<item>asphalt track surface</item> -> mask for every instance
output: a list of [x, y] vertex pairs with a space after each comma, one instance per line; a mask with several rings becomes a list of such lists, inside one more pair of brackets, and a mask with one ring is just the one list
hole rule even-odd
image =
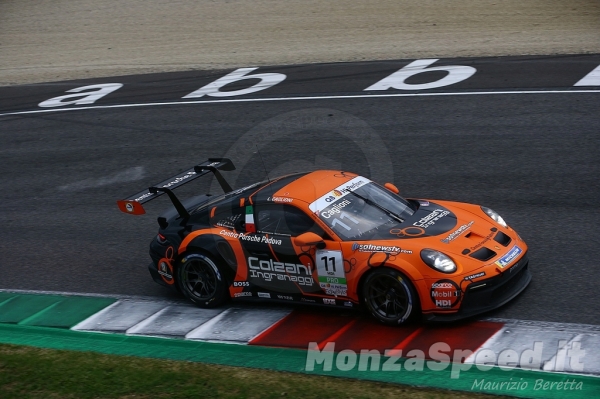
[[[239, 169], [230, 175], [236, 188], [265, 178], [265, 169], [272, 176], [299, 170], [334, 168], [357, 172], [380, 182], [393, 181], [405, 197], [445, 199], [483, 204], [499, 212], [529, 244], [533, 283], [518, 299], [487, 316], [600, 325], [599, 261], [600, 187], [600, 115], [598, 87], [572, 87], [578, 80], [600, 64], [599, 55], [573, 57], [510, 58], [447, 60], [448, 65], [474, 65], [478, 73], [470, 79], [445, 88], [401, 93], [409, 96], [387, 96], [399, 91], [364, 92], [365, 88], [411, 62], [404, 61], [261, 68], [257, 72], [284, 72], [288, 79], [271, 89], [227, 100], [202, 98], [184, 105], [181, 97], [231, 71], [199, 71], [0, 88], [0, 215], [0, 288], [177, 297], [151, 280], [146, 268], [149, 258], [146, 250], [157, 229], [155, 216], [170, 205], [166, 197], [147, 204], [148, 216], [136, 217], [120, 213], [114, 202], [210, 157], [230, 156]], [[160, 102], [164, 105], [85, 109], [81, 111], [9, 114], [22, 111], [39, 111], [38, 103], [76, 87], [103, 82], [124, 82], [126, 87], [97, 102], [93, 106]], [[219, 190], [209, 178], [180, 189], [181, 196]], [[416, 84], [444, 77], [431, 72], [411, 81]]]

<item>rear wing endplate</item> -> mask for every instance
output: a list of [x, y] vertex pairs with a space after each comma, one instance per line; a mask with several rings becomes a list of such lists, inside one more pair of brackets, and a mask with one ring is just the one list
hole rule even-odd
[[142, 204], [152, 200], [166, 193], [172, 202], [179, 214], [183, 217], [189, 216], [188, 212], [179, 200], [175, 195], [172, 190], [181, 186], [197, 178], [212, 172], [221, 186], [226, 193], [232, 191], [231, 187], [225, 180], [218, 170], [226, 171], [235, 170], [235, 167], [230, 159], [226, 158], [209, 158], [208, 160], [161, 182], [145, 190], [135, 194], [125, 199], [117, 201], [117, 205], [122, 212], [135, 215], [146, 214]]

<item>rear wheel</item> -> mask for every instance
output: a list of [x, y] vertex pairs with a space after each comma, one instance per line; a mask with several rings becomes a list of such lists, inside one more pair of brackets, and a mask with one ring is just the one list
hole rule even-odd
[[201, 307], [209, 308], [218, 306], [227, 300], [229, 297], [227, 284], [223, 275], [216, 262], [212, 260], [209, 256], [199, 253], [185, 255], [177, 269], [177, 283], [182, 293], [189, 299], [196, 304]]
[[418, 298], [411, 282], [399, 272], [393, 269], [385, 268], [379, 268], [368, 275], [363, 285], [362, 293], [365, 304], [371, 315], [383, 323], [390, 325], [398, 325], [403, 324], [411, 320], [417, 312], [418, 306]]

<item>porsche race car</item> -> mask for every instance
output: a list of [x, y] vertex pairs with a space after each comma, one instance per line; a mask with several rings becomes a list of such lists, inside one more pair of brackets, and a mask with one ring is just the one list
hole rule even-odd
[[[483, 206], [439, 200], [403, 198], [394, 184], [387, 183], [382, 186], [365, 177], [344, 171], [321, 170], [294, 174], [271, 179], [233, 190], [219, 172], [236, 169], [230, 159], [213, 158], [117, 203], [122, 212], [137, 215], [145, 214], [143, 204], [166, 193], [174, 206], [158, 217], [159, 231], [150, 244], [150, 274], [156, 282], [176, 290], [200, 307], [216, 307], [233, 297], [302, 302], [345, 307], [364, 306], [380, 322], [391, 325], [403, 324], [421, 315], [428, 320], [456, 320], [485, 312], [505, 304], [524, 290], [531, 280], [525, 242], [496, 212]], [[201, 195], [180, 201], [172, 190], [199, 177], [213, 173], [225, 193], [218, 195]]]

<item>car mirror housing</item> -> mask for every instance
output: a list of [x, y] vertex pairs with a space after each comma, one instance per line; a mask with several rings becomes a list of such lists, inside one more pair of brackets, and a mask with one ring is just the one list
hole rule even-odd
[[399, 189], [393, 184], [388, 182], [384, 184], [384, 187], [390, 191], [396, 194], [399, 194]]
[[319, 249], [325, 248], [325, 243], [323, 239], [314, 232], [306, 232], [294, 238], [294, 243], [299, 246], [315, 246]]

